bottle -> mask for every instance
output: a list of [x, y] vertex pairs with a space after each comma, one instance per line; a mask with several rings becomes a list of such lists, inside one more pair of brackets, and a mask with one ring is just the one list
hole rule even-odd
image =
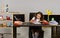
[[8, 4], [6, 4], [6, 13], [8, 13], [9, 7], [8, 9]]
[[8, 16], [6, 16], [6, 20], [10, 20], [10, 17]]

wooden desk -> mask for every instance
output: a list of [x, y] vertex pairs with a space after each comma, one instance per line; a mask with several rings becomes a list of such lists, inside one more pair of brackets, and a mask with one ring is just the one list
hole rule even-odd
[[[59, 27], [60, 25], [48, 25], [36, 24], [25, 24], [17, 26], [20, 27], [25, 27], [36, 26], [48, 27], [52, 27], [52, 37], [50, 38], [57, 38], [56, 35], [56, 27]], [[15, 28], [18, 28], [14, 26], [13, 29], [13, 38], [16, 38], [17, 31], [16, 33], [17, 29]], [[54, 33], [53, 34], [53, 32], [54, 32]]]

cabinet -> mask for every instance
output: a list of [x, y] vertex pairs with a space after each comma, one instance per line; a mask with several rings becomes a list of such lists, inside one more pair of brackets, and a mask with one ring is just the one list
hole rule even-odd
[[[24, 14], [12, 13], [0, 13], [0, 38], [13, 38], [13, 33], [14, 31], [15, 32], [13, 28], [14, 24], [13, 26], [13, 21], [16, 21], [14, 17], [15, 16], [19, 18], [21, 17], [21, 19], [24, 23], [25, 20], [24, 17], [25, 19]], [[19, 33], [16, 34], [19, 35]], [[14, 19], [13, 20], [13, 18], [14, 18]], [[16, 33], [14, 33], [14, 34], [15, 34]]]
[[0, 38], [13, 38], [13, 14], [11, 13], [0, 13]]

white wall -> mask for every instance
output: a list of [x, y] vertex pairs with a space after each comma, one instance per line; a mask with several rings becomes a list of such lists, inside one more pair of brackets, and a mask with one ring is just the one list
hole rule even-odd
[[[60, 7], [59, 9], [60, 5], [60, 0], [0, 0], [0, 4], [3, 3], [1, 1], [3, 1], [4, 5], [9, 4], [9, 11], [13, 11], [26, 12], [26, 13], [29, 12], [27, 13], [34, 11], [42, 11], [44, 14], [46, 9], [52, 10], [55, 14], [59, 14], [60, 10], [59, 12]], [[1, 7], [2, 6], [0, 6], [0, 7]]]
[[55, 14], [60, 14], [60, 0], [0, 0], [0, 12], [1, 10], [1, 4], [4, 3], [4, 7], [7, 3], [9, 5], [9, 9], [10, 13], [12, 11], [17, 11], [21, 13], [28, 14], [24, 17], [28, 17], [24, 20], [28, 20], [29, 16], [30, 11], [31, 12], [40, 11], [44, 13], [42, 14], [46, 14], [46, 9], [48, 9], [54, 12], [52, 13]]

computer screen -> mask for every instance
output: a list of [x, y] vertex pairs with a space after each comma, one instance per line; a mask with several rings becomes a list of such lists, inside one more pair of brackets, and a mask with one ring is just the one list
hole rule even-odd
[[25, 15], [23, 14], [14, 14], [13, 17], [13, 21], [16, 21], [16, 19], [21, 19], [18, 21], [20, 21], [24, 22], [25, 20]]

